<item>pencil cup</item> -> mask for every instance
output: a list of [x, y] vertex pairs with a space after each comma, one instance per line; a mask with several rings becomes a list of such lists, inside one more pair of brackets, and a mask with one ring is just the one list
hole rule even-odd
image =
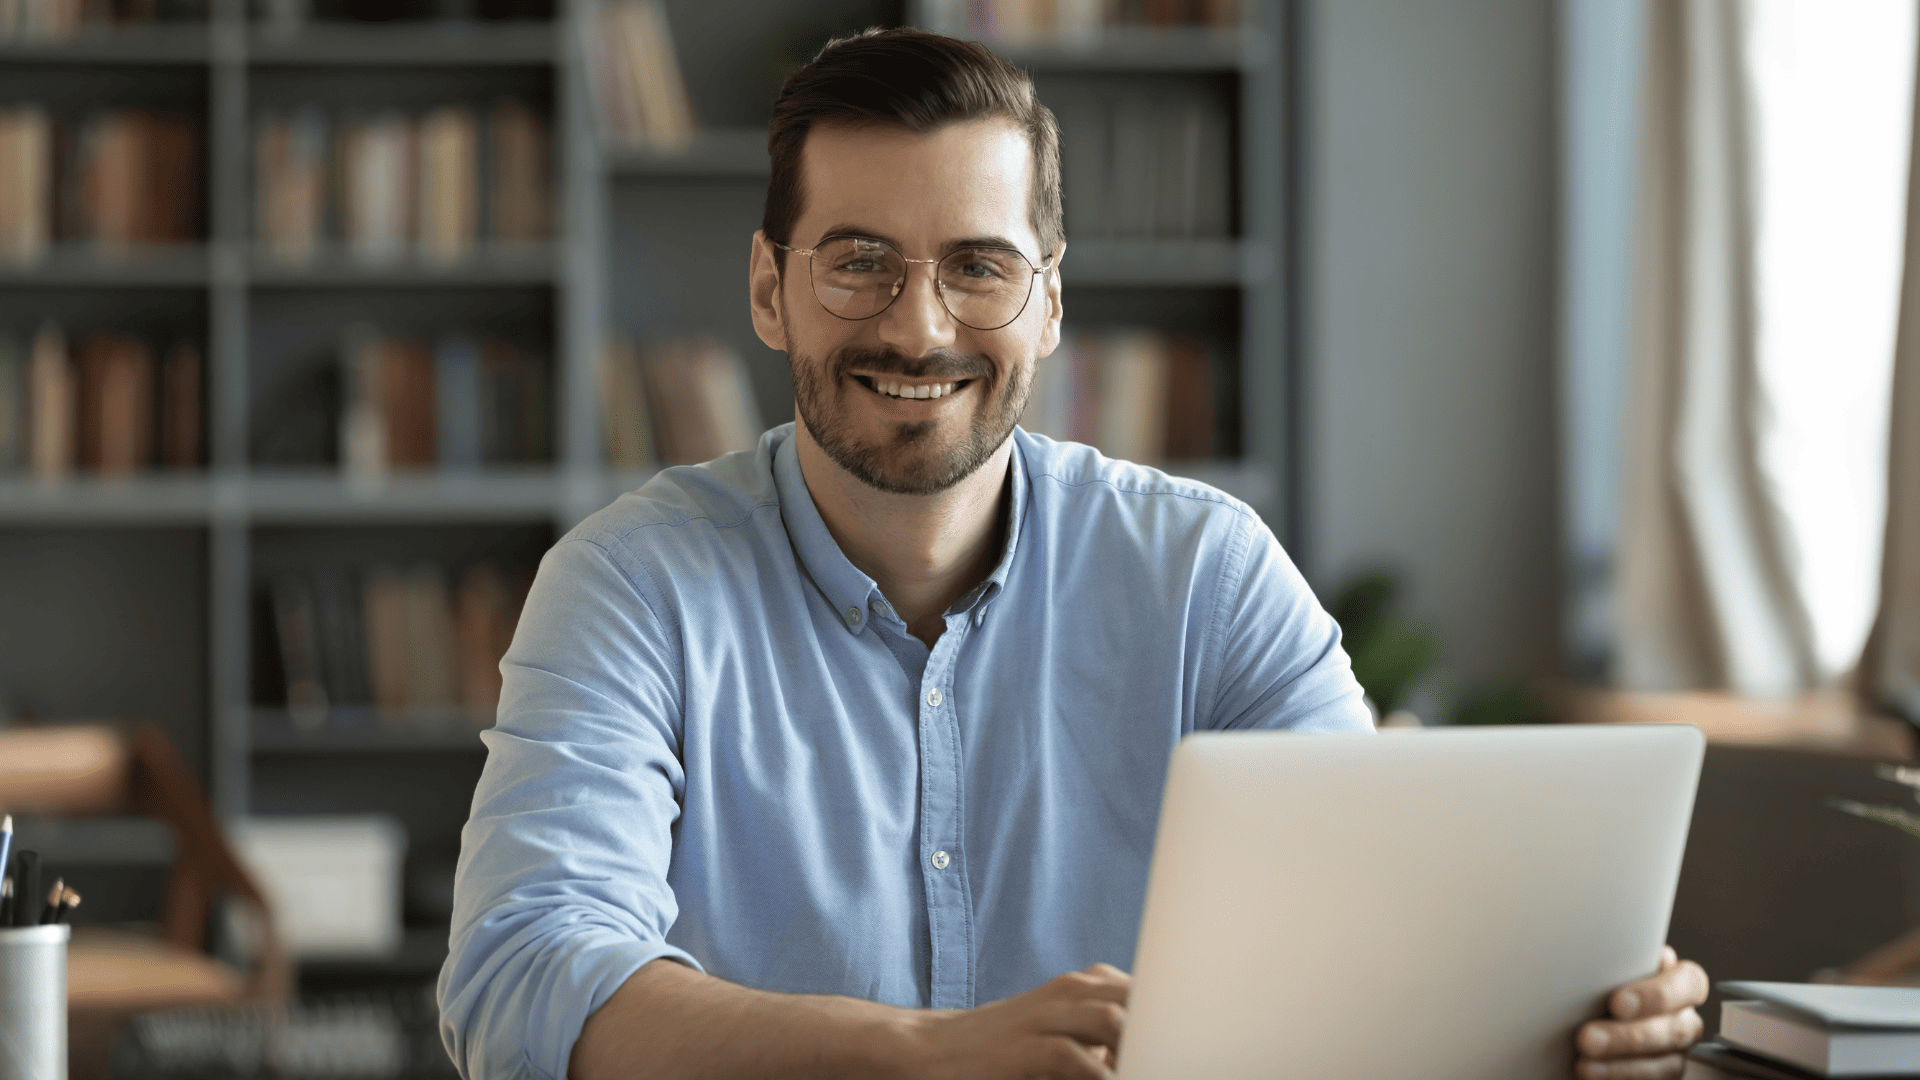
[[67, 1076], [67, 1050], [66, 963], [71, 927], [63, 924], [0, 929], [0, 1080], [64, 1080]]

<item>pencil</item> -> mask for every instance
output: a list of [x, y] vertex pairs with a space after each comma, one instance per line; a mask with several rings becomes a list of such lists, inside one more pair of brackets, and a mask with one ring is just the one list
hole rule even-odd
[[54, 920], [58, 925], [66, 923], [73, 910], [81, 904], [81, 895], [71, 888], [64, 890], [61, 904]]

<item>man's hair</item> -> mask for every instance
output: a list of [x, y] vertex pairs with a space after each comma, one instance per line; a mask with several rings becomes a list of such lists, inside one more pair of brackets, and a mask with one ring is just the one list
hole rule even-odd
[[769, 239], [786, 244], [804, 203], [802, 152], [807, 133], [819, 122], [859, 125], [893, 125], [924, 133], [950, 123], [1003, 118], [1018, 126], [1026, 136], [1034, 159], [1028, 213], [1044, 259], [1064, 236], [1057, 122], [1051, 112], [1037, 101], [1030, 77], [977, 43], [910, 28], [875, 29], [829, 42], [812, 61], [788, 77], [774, 106], [769, 135], [771, 175], [761, 228]]

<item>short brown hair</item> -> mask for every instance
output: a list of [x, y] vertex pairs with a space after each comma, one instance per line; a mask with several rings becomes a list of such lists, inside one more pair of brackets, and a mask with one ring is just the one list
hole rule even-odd
[[1029, 141], [1034, 164], [1029, 200], [1029, 221], [1041, 244], [1043, 260], [1064, 237], [1057, 120], [1037, 100], [1030, 77], [977, 43], [910, 28], [875, 29], [829, 42], [811, 62], [788, 77], [776, 101], [769, 133], [771, 175], [761, 228], [769, 239], [786, 244], [803, 205], [802, 152], [806, 136], [815, 122], [898, 125], [922, 133], [952, 122], [1005, 118], [1020, 127]]

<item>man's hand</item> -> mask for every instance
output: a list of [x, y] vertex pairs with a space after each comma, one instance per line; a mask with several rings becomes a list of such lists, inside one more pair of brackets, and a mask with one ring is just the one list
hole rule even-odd
[[1685, 1068], [1684, 1051], [1702, 1035], [1703, 1023], [1695, 1008], [1708, 998], [1708, 978], [1699, 964], [1679, 960], [1672, 947], [1663, 947], [1659, 971], [1655, 975], [1623, 986], [1609, 995], [1608, 1018], [1583, 1024], [1575, 1036], [1580, 1056], [1575, 1073], [1582, 1080], [1678, 1080]]
[[917, 1018], [913, 1031], [914, 1059], [907, 1075], [932, 1079], [1022, 1080], [1043, 1077], [1047, 1080], [1104, 1080], [1109, 1077], [1124, 1024], [1130, 975], [1104, 963], [1057, 977], [1029, 992], [969, 1010], [926, 1013]]

